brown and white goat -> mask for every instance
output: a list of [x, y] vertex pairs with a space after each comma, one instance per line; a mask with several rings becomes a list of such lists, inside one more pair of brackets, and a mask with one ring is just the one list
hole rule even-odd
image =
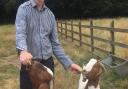
[[77, 89], [100, 89], [99, 82], [100, 75], [102, 74], [105, 69], [103, 65], [104, 64], [99, 63], [101, 62], [95, 59], [90, 59], [90, 60], [86, 66], [83, 66], [83, 70], [80, 77], [79, 84], [79, 88]]
[[32, 81], [33, 89], [51, 89], [50, 82], [52, 82], [53, 78], [53, 73], [50, 69], [43, 65], [39, 62], [35, 61], [32, 61], [28, 63], [27, 68], [28, 73], [31, 80]]

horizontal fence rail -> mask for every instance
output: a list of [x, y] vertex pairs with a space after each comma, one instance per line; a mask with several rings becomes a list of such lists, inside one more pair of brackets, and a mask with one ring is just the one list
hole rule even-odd
[[[94, 26], [93, 23], [94, 23], [91, 19], [90, 24], [91, 25], [85, 25], [81, 24], [81, 21], [78, 21], [80, 22], [76, 24], [76, 22], [74, 25], [73, 21], [70, 21], [70, 22], [66, 20], [67, 21], [63, 21], [59, 20], [58, 22], [57, 20], [57, 24], [58, 32], [62, 35], [64, 35], [66, 39], [69, 38], [71, 38], [73, 42], [74, 40], [78, 42], [79, 42], [80, 47], [82, 45], [84, 45], [89, 46], [91, 49], [92, 54], [95, 51], [93, 50], [98, 50], [103, 52], [106, 53], [110, 53], [114, 55], [115, 53], [115, 46], [117, 46], [128, 49], [128, 44], [125, 44], [120, 42], [116, 42], [115, 39], [115, 34], [116, 32], [123, 33], [128, 33], [128, 29], [116, 28], [114, 26], [114, 22], [113, 20], [110, 24], [110, 27], [106, 27]], [[110, 34], [110, 39], [105, 39], [101, 37], [98, 37], [94, 36], [94, 29], [100, 30], [103, 31], [108, 31]], [[101, 48], [94, 45], [94, 41], [100, 41], [110, 45], [111, 49], [112, 50], [108, 50], [110, 51]], [[88, 35], [83, 33], [82, 31], [83, 29], [81, 28], [88, 28], [90, 32], [90, 34]], [[82, 41], [83, 37], [89, 38], [90, 39], [90, 43], [84, 42]], [[76, 32], [73, 27], [74, 27], [74, 26], [78, 28], [78, 29]], [[77, 33], [78, 37], [79, 38], [74, 38], [74, 37]], [[70, 32], [71, 34], [69, 35], [68, 33]], [[70, 29], [67, 27], [70, 26]]]

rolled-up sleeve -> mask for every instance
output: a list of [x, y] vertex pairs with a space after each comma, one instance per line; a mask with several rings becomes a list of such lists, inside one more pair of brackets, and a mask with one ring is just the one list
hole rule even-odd
[[26, 14], [24, 9], [21, 5], [18, 9], [16, 17], [15, 26], [16, 24], [16, 48], [22, 50], [27, 50], [27, 46], [26, 39], [27, 35], [26, 37]]
[[57, 28], [55, 18], [54, 19], [54, 24], [50, 37], [51, 42], [53, 51], [53, 53], [58, 60], [64, 67], [66, 69], [70, 68], [68, 67], [74, 62], [67, 56], [69, 55], [66, 55], [63, 49], [60, 44], [59, 39], [58, 41]]

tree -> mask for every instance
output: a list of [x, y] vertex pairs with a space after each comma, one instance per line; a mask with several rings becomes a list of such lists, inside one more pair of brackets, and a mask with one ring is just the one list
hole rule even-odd
[[[79, 18], [96, 17], [104, 17], [108, 16], [106, 17], [123, 16], [128, 16], [128, 0], [45, 0], [46, 4], [53, 12], [57, 18]], [[22, 3], [26, 1], [29, 1], [27, 0], [0, 0], [0, 10], [2, 13], [0, 15], [0, 21], [4, 21], [6, 20], [13, 19], [14, 21], [15, 17], [15, 16], [18, 6]]]

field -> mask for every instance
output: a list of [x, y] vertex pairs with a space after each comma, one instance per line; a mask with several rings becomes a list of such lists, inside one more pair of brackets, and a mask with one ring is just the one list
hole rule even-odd
[[[60, 22], [63, 22], [63, 24], [58, 23], [58, 27], [61, 27], [62, 24], [63, 31], [62, 29], [63, 37], [67, 37], [63, 35], [66, 34], [66, 30], [63, 29], [66, 28], [68, 29], [67, 34], [67, 35], [71, 37], [72, 35], [71, 30], [73, 27], [73, 38], [77, 39], [78, 41], [80, 38], [78, 33], [80, 33], [79, 28], [79, 26], [75, 26], [75, 25], [79, 25], [79, 23], [80, 21], [82, 25], [86, 25], [90, 26], [90, 20], [92, 19], [87, 19], [89, 20], [68, 20], [66, 21], [68, 25], [65, 26], [65, 20]], [[127, 23], [128, 19], [124, 18], [119, 18], [117, 19], [97, 19], [93, 20], [93, 26], [103, 27], [108, 28], [106, 27], [111, 27], [112, 20], [113, 21], [114, 21], [113, 27], [116, 28], [123, 28], [121, 29], [122, 31], [128, 28], [128, 24]], [[93, 31], [93, 36], [97, 38], [102, 38], [102, 39], [111, 41], [112, 39], [111, 31], [106, 30], [104, 29], [94, 28]], [[128, 45], [128, 35], [127, 33], [119, 32], [114, 32], [114, 36], [113, 37], [115, 38], [113, 38], [115, 42], [117, 42], [121, 43], [126, 44]], [[128, 59], [128, 49], [121, 47], [117, 45], [115, 45], [115, 51], [114, 51], [116, 56], [126, 59]], [[101, 40], [101, 41], [97, 39], [94, 39], [94, 46], [97, 47], [98, 47], [105, 50], [110, 52], [112, 47], [111, 46], [110, 44], [105, 42]], [[91, 33], [90, 28], [86, 28], [81, 26], [81, 33], [82, 35], [86, 35], [91, 36]], [[91, 38], [83, 36], [81, 36], [81, 41], [85, 43], [91, 44]], [[73, 26], [71, 26], [71, 21], [73, 21]], [[61, 33], [61, 28], [59, 30]], [[76, 43], [79, 45], [79, 42]], [[96, 52], [98, 53], [97, 50]], [[115, 28], [114, 30], [116, 30]]]
[[[19, 89], [19, 70], [20, 66], [18, 59], [15, 49], [15, 28], [13, 24], [8, 24], [10, 25], [1, 25], [0, 28], [0, 89]], [[55, 89], [77, 89], [78, 85], [79, 75], [76, 75], [69, 72], [71, 71], [65, 71], [58, 61], [55, 58]], [[76, 46], [73, 42], [65, 40], [66, 39], [62, 38], [59, 36], [61, 44], [65, 51], [70, 57], [74, 62], [82, 66], [84, 62], [85, 63], [91, 58], [91, 54], [88, 51], [86, 46], [81, 46], [83, 47]], [[100, 83], [101, 85], [101, 89], [128, 89], [128, 76], [124, 77], [121, 77], [118, 75], [113, 71], [108, 69], [106, 73], [102, 75]], [[121, 19], [116, 19], [116, 23], [117, 21], [118, 23], [116, 26], [123, 28], [128, 28], [128, 24], [127, 23], [128, 19], [126, 18], [119, 18]], [[107, 25], [111, 20], [112, 19], [104, 19], [100, 20], [95, 20], [95, 24], [101, 26], [105, 24]], [[127, 35], [124, 40], [128, 42], [127, 39]], [[101, 23], [104, 22], [104, 24]]]

